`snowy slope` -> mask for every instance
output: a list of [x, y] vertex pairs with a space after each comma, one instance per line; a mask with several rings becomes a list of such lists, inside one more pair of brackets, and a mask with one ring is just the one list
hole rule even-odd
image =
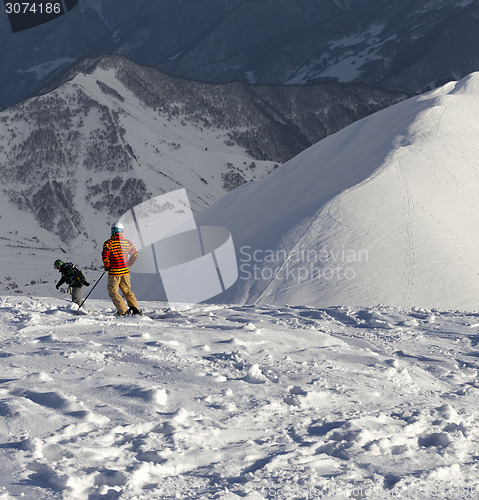
[[225, 197], [199, 217], [200, 222], [228, 226], [237, 244], [241, 276], [234, 297], [244, 302], [311, 305], [385, 304], [407, 306], [476, 309], [479, 292], [479, 241], [477, 228], [479, 200], [479, 72], [457, 82], [452, 82], [430, 93], [408, 100], [368, 117], [321, 141], [282, 166], [266, 179], [245, 186]]
[[0, 298], [0, 436], [0, 498], [91, 500], [109, 499], [150, 500], [179, 498], [224, 499], [367, 498], [377, 500], [388, 498], [457, 499], [475, 498], [478, 494], [477, 449], [479, 444], [477, 362], [477, 315], [415, 309], [376, 308], [344, 308], [195, 306], [162, 316], [162, 303], [145, 303], [146, 317], [114, 318], [110, 302], [90, 302], [96, 312], [74, 317], [68, 302], [52, 298], [6, 297]]
[[63, 244], [60, 239], [48, 231], [39, 227], [32, 214], [20, 211], [6, 200], [0, 197], [0, 222], [1, 226], [0, 247], [0, 289], [9, 294], [20, 293], [35, 293], [41, 290], [50, 290], [59, 278], [57, 272], [53, 272], [52, 256], [63, 258], [64, 253], [62, 250]]

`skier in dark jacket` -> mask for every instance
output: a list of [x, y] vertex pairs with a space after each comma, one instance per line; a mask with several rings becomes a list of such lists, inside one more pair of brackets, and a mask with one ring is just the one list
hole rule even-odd
[[83, 286], [90, 286], [90, 283], [87, 282], [81, 270], [70, 262], [65, 263], [58, 258], [54, 263], [54, 268], [59, 270], [61, 272], [62, 276], [60, 280], [56, 285], [57, 290], [62, 284], [67, 283], [71, 291], [72, 301], [80, 306], [82, 303]]

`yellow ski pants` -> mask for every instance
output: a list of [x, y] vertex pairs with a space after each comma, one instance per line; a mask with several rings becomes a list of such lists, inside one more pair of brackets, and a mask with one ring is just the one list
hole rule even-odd
[[136, 298], [131, 289], [130, 274], [126, 274], [124, 275], [108, 275], [108, 283], [107, 288], [109, 295], [119, 314], [122, 315], [126, 313], [127, 309], [125, 302], [118, 291], [120, 289], [129, 307], [130, 305], [138, 309], [138, 303]]

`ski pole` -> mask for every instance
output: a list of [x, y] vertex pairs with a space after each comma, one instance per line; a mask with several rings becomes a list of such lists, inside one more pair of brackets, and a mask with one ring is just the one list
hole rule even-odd
[[77, 314], [94, 289], [100, 281], [106, 272], [105, 270], [92, 288], [90, 291], [82, 302], [79, 306], [75, 314]]

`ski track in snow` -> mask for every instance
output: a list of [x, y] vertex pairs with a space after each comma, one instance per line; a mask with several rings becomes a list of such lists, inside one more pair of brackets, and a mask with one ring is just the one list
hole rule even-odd
[[478, 462], [479, 427], [478, 416], [479, 318], [474, 313], [413, 309], [409, 310], [380, 306], [365, 309], [340, 307], [323, 308], [198, 305], [163, 314], [164, 303], [144, 303], [144, 317], [115, 318], [109, 301], [91, 301], [89, 315], [73, 315], [74, 308], [59, 299], [3, 296], [0, 300], [0, 345], [1, 499], [158, 499], [181, 498], [215, 499], [332, 498], [475, 498], [479, 495]]

